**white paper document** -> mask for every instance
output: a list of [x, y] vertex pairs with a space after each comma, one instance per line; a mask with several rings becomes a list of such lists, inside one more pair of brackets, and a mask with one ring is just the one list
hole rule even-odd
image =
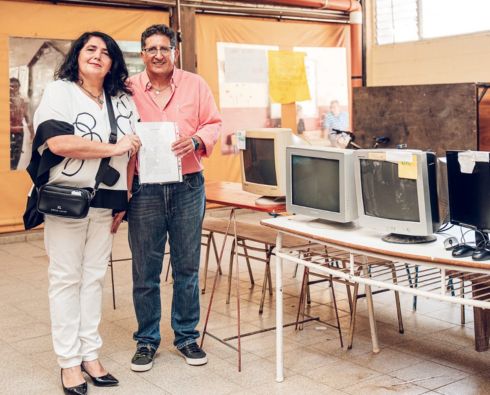
[[178, 128], [176, 123], [172, 122], [140, 122], [136, 124], [136, 134], [140, 137], [142, 145], [138, 153], [139, 163], [139, 178], [141, 184], [148, 183], [170, 183], [182, 181], [181, 161], [171, 150], [171, 145], [178, 139]]

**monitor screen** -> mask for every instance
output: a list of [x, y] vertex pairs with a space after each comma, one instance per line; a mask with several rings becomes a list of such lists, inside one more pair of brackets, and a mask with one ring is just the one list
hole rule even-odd
[[362, 188], [362, 199], [364, 206], [364, 211], [365, 215], [381, 218], [404, 221], [420, 222], [417, 189], [417, 181], [413, 179], [398, 178], [398, 164], [388, 161], [365, 159], [360, 159], [360, 172]]
[[458, 159], [458, 152], [447, 152], [447, 169], [450, 216], [451, 222], [460, 225], [468, 225], [483, 230], [490, 230], [490, 164], [487, 162], [480, 162], [476, 161], [472, 173], [462, 173]]
[[250, 138], [246, 137], [246, 148], [243, 152], [243, 159], [244, 173], [246, 181], [252, 183], [270, 185], [277, 185], [277, 179], [275, 165], [274, 143], [274, 139], [270, 138]]
[[295, 205], [334, 212], [340, 212], [339, 164], [338, 160], [292, 155], [291, 164], [292, 190], [292, 203]]

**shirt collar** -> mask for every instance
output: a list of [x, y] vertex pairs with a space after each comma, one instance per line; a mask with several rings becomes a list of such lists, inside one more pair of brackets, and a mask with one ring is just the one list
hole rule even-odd
[[[180, 81], [180, 76], [179, 69], [177, 69], [174, 65], [174, 69], [173, 69], [171, 78], [170, 83], [173, 88], [176, 88], [177, 86], [178, 81]], [[142, 78], [143, 86], [145, 87], [145, 91], [149, 91], [151, 89], [152, 85], [148, 75], [145, 68], [145, 70], [142, 74]]]

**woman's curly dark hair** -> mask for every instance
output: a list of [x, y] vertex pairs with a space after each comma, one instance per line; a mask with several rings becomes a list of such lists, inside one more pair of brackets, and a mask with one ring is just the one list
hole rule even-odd
[[105, 76], [103, 85], [105, 90], [112, 96], [116, 95], [120, 92], [124, 92], [130, 95], [132, 94], [126, 83], [128, 77], [128, 73], [121, 49], [113, 38], [102, 32], [95, 31], [93, 32], [86, 32], [73, 42], [70, 49], [62, 63], [55, 73], [55, 79], [62, 79], [74, 82], [79, 82], [79, 75], [78, 58], [81, 50], [91, 37], [99, 37], [105, 42], [112, 64], [109, 73]]

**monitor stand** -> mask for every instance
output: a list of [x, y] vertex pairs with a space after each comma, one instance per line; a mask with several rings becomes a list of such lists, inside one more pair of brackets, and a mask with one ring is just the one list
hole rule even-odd
[[354, 222], [350, 222], [342, 223], [318, 218], [308, 222], [308, 225], [312, 227], [312, 228], [321, 229], [332, 229], [332, 227], [347, 230], [356, 228]]
[[384, 236], [383, 235], [382, 240], [386, 242], [400, 244], [417, 244], [428, 243], [436, 241], [437, 237], [433, 235], [425, 236], [419, 236], [403, 235], [394, 233], [389, 234]]
[[280, 205], [285, 204], [285, 196], [274, 197], [266, 196], [262, 196], [257, 199], [256, 198], [255, 204], [258, 206], [276, 206]]

